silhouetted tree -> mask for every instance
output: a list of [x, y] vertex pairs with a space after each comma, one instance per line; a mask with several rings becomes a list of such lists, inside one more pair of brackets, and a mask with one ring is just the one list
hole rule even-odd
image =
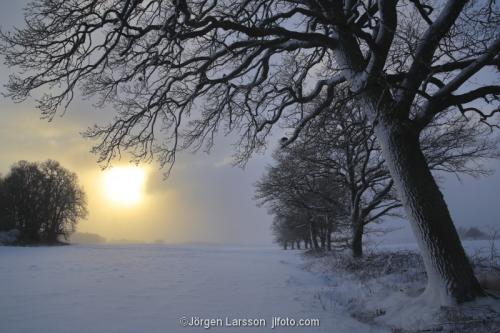
[[67, 240], [69, 235], [75, 231], [75, 227], [78, 221], [87, 216], [86, 201], [86, 197], [82, 188], [78, 184], [78, 179], [76, 174], [64, 168], [57, 161], [49, 160], [40, 164], [41, 170], [45, 177], [43, 184], [43, 197], [45, 202], [44, 209], [40, 213], [43, 218], [44, 223], [42, 227], [42, 232], [45, 239], [49, 242], [56, 242], [61, 235]]
[[263, 148], [273, 125], [281, 124], [293, 130], [287, 143], [293, 142], [306, 123], [321, 113], [329, 111], [337, 89], [347, 89], [351, 98], [363, 104], [363, 112], [372, 124], [396, 188], [420, 247], [429, 279], [427, 293], [443, 304], [467, 301], [483, 294], [461, 244], [444, 199], [424, 157], [419, 140], [422, 132], [439, 113], [460, 112], [472, 118], [497, 127], [499, 85], [493, 80], [484, 79], [470, 84], [472, 77], [486, 67], [499, 65], [498, 11], [491, 1], [449, 0], [445, 1], [397, 0], [212, 1], [112, 0], [38, 0], [30, 3], [26, 13], [26, 27], [3, 36], [2, 50], [8, 66], [20, 67], [22, 75], [12, 77], [8, 88], [15, 100], [22, 100], [38, 88], [52, 87], [52, 91], [39, 99], [43, 116], [53, 117], [58, 108], [72, 101], [75, 87], [83, 87], [83, 95], [98, 95], [100, 104], [113, 104], [119, 113], [111, 125], [92, 128], [87, 135], [102, 139], [95, 150], [103, 161], [113, 158], [123, 149], [128, 149], [137, 159], [150, 159], [155, 154], [162, 164], [173, 163], [177, 149], [211, 146], [217, 130], [240, 133], [238, 160], [245, 161], [254, 151]]
[[56, 243], [60, 235], [66, 237], [75, 230], [76, 223], [87, 215], [85, 194], [78, 184], [76, 174], [64, 168], [56, 161], [48, 160], [42, 163], [21, 161], [13, 165], [3, 181], [2, 189], [3, 194], [2, 199], [6, 206], [6, 220], [10, 228], [17, 228], [20, 232], [21, 241], [30, 243], [45, 242]]
[[8, 201], [8, 197], [6, 191], [4, 183], [4, 179], [0, 176], [0, 231], [8, 231], [15, 228], [15, 223], [12, 217], [9, 209], [10, 205]]
[[25, 161], [19, 161], [11, 167], [10, 171], [6, 176], [4, 180], [4, 187], [9, 208], [9, 215], [16, 227], [21, 233], [21, 240], [27, 242], [31, 242], [35, 243], [40, 241], [40, 231], [42, 227], [43, 220], [40, 214], [44, 209], [44, 201], [42, 196], [44, 176], [41, 171], [37, 163], [32, 163]]

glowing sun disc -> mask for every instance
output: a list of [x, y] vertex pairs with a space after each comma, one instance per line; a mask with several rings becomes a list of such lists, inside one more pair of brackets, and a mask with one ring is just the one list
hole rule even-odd
[[104, 190], [107, 197], [113, 202], [126, 205], [138, 203], [142, 198], [145, 179], [145, 172], [142, 168], [136, 167], [116, 167], [105, 171], [104, 178]]

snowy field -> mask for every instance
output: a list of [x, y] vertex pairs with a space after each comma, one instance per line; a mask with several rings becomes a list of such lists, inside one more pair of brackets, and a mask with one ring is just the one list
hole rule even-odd
[[[332, 300], [327, 301], [324, 297], [332, 287], [324, 275], [311, 273], [303, 269], [304, 260], [299, 251], [284, 251], [272, 248], [267, 249], [226, 247], [179, 247], [155, 245], [140, 245], [118, 246], [99, 246], [31, 247], [0, 247], [0, 333], [112, 332], [151, 333], [158, 332], [173, 333], [208, 331], [202, 327], [181, 327], [180, 320], [183, 316], [210, 319], [258, 318], [266, 320], [266, 327], [213, 327], [210, 332], [361, 332], [381, 332], [385, 331], [356, 321]], [[290, 327], [271, 329], [272, 316], [300, 319], [320, 319], [320, 327]]]
[[[0, 247], [0, 333], [43, 333], [160, 332], [173, 333], [208, 331], [204, 326], [212, 326], [209, 332], [325, 332], [338, 333], [389, 332], [402, 328], [409, 331], [422, 330], [429, 332], [456, 331], [456, 328], [440, 324], [454, 318], [479, 319], [490, 324], [484, 329], [476, 332], [491, 332], [493, 318], [500, 318], [500, 301], [487, 300], [465, 306], [450, 314], [420, 303], [417, 297], [425, 286], [425, 275], [420, 257], [412, 252], [417, 246], [408, 244], [373, 245], [362, 261], [354, 261], [348, 256], [304, 257], [301, 251], [283, 251], [277, 248], [225, 247], [210, 246], [118, 245], [45, 247]], [[491, 253], [491, 243], [484, 241], [464, 241], [464, 246], [470, 256], [487, 258]], [[273, 317], [288, 318], [296, 321], [313, 320], [310, 326], [280, 327], [273, 329]], [[235, 327], [233, 319], [260, 319], [259, 327]], [[190, 321], [198, 317], [193, 326], [183, 327], [181, 320]], [[317, 318], [321, 325], [315, 327]]]

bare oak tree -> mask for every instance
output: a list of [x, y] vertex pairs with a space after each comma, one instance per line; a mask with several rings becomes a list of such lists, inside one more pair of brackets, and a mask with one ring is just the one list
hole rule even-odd
[[[499, 85], [492, 80], [473, 81], [474, 76], [488, 66], [495, 69], [499, 63], [498, 11], [492, 1], [357, 0], [268, 0], [264, 1], [176, 0], [35, 0], [27, 7], [25, 27], [3, 35], [2, 50], [8, 65], [19, 68], [19, 75], [12, 77], [8, 88], [15, 100], [24, 100], [34, 89], [52, 87], [39, 99], [41, 112], [48, 118], [70, 102], [77, 87], [81, 87], [85, 95], [98, 95], [100, 104], [113, 104], [117, 111], [115, 121], [108, 125], [95, 127], [87, 134], [101, 139], [95, 150], [103, 161], [112, 158], [125, 148], [141, 159], [150, 159], [155, 154], [162, 163], [173, 163], [178, 149], [211, 145], [217, 131], [236, 132], [240, 135], [238, 157], [244, 161], [256, 150], [263, 148], [273, 125], [284, 124], [294, 131], [289, 138], [293, 141], [308, 121], [327, 109], [333, 101], [336, 88], [348, 86], [352, 98], [364, 103], [363, 111], [372, 123], [393, 180], [421, 249], [429, 279], [427, 293], [441, 304], [467, 301], [483, 294], [462, 247], [444, 199], [431, 173], [420, 146], [419, 135], [439, 113], [459, 112], [497, 127]], [[304, 106], [312, 103], [316, 106], [305, 111]]]

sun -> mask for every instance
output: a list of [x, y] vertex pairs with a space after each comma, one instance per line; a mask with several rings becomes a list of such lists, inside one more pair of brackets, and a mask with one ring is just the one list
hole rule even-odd
[[104, 190], [106, 195], [112, 202], [124, 205], [131, 205], [139, 203], [143, 196], [144, 185], [146, 176], [145, 170], [139, 167], [115, 167], [105, 171], [103, 181]]

